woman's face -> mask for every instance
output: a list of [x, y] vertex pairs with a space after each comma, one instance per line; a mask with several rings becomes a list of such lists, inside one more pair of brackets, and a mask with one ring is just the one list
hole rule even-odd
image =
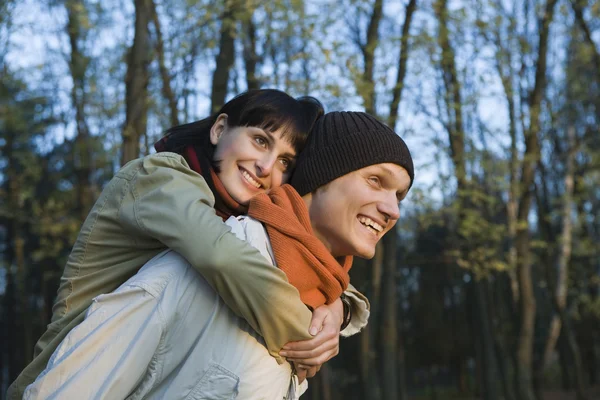
[[211, 141], [216, 147], [213, 160], [220, 165], [218, 175], [230, 196], [240, 204], [247, 204], [252, 197], [273, 188], [280, 186], [288, 181], [295, 161], [296, 151], [288, 141], [282, 138], [280, 131], [269, 132], [257, 127], [228, 127], [226, 114], [221, 114], [211, 129]]

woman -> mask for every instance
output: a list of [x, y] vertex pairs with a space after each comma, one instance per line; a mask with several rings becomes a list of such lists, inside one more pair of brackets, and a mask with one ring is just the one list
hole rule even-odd
[[[157, 147], [175, 150], [181, 154], [165, 152], [134, 160], [122, 168], [105, 188], [84, 223], [66, 265], [53, 309], [51, 324], [36, 345], [33, 360], [9, 388], [9, 398], [20, 398], [25, 387], [34, 380], [45, 367], [51, 355], [68, 333], [83, 320], [94, 297], [111, 292], [133, 275], [149, 260], [165, 249], [170, 248], [182, 255], [220, 295], [229, 307], [263, 337], [270, 352], [280, 363], [284, 361], [277, 352], [289, 341], [312, 339], [307, 329], [321, 328], [320, 322], [331, 312], [341, 313], [341, 303], [318, 314], [322, 320], [311, 320], [311, 313], [300, 301], [297, 290], [288, 283], [284, 274], [270, 265], [253, 247], [238, 239], [215, 213], [215, 205], [221, 216], [242, 212], [251, 196], [282, 184], [289, 178], [295, 155], [301, 149], [316, 118], [322, 114], [322, 107], [316, 100], [308, 98], [294, 99], [282, 92], [274, 90], [259, 90], [243, 94], [229, 101], [219, 112], [204, 120], [172, 129], [166, 139]], [[337, 335], [330, 334], [313, 342], [329, 359], [337, 350]], [[265, 288], [271, 288], [269, 297], [264, 297]]]

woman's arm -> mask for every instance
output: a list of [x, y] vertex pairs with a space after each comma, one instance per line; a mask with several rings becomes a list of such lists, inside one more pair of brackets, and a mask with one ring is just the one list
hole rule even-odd
[[202, 177], [189, 168], [183, 157], [173, 153], [160, 153], [145, 158], [142, 166], [132, 179], [130, 189], [122, 204], [121, 219], [128, 229], [154, 238], [181, 254], [214, 288], [233, 311], [248, 322], [265, 340], [269, 352], [281, 362], [279, 351], [287, 342], [311, 338], [308, 329], [311, 319], [311, 313], [301, 301], [297, 289], [288, 283], [286, 276], [281, 270], [272, 267], [256, 249], [233, 235], [214, 210], [214, 197]]
[[[344, 309], [340, 298], [332, 304], [319, 307], [313, 312], [309, 333], [314, 336], [311, 339], [287, 343], [280, 355], [288, 357], [288, 361], [296, 361], [296, 366], [301, 368], [307, 365], [311, 365], [307, 370], [307, 377], [312, 377], [317, 372], [321, 365], [339, 353], [339, 335], [350, 336], [358, 332], [366, 325], [369, 314], [369, 305], [367, 299], [350, 284], [345, 293], [349, 300], [353, 318], [345, 329], [340, 332], [341, 325], [344, 318]], [[276, 262], [267, 231], [261, 222], [247, 216], [237, 217], [230, 217], [225, 223], [232, 228], [232, 232], [240, 239], [250, 244], [257, 249], [274, 268]]]

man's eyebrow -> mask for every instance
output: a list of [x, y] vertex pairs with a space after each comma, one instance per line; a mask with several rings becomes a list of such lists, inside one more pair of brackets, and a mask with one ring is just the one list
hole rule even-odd
[[391, 168], [390, 168], [387, 166], [380, 165], [379, 168], [383, 170], [386, 174], [387, 176], [388, 174], [391, 178], [395, 178], [395, 175]]
[[[395, 180], [396, 178], [394, 171], [390, 168], [388, 166], [380, 165], [379, 168], [385, 173], [386, 177], [390, 179]], [[407, 189], [403, 191], [402, 192], [398, 191], [396, 196], [400, 197], [400, 201], [404, 199], [408, 193], [408, 189]]]

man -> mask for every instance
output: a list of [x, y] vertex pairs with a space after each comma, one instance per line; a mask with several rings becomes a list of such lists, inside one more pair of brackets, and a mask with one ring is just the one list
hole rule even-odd
[[[85, 320], [66, 337], [51, 358], [47, 368], [25, 392], [25, 398], [206, 398], [210, 399], [231, 398], [297, 398], [305, 389], [293, 375], [290, 363], [279, 364], [270, 356], [259, 335], [227, 308], [214, 290], [176, 252], [166, 251], [149, 261], [140, 272], [111, 294], [98, 296], [88, 312]], [[376, 245], [383, 235], [392, 229], [399, 218], [399, 202], [406, 196], [414, 177], [412, 160], [406, 144], [390, 129], [366, 113], [336, 112], [326, 115], [318, 121], [306, 147], [299, 159], [292, 183], [298, 192], [286, 185], [252, 202], [248, 216], [228, 221], [234, 232], [254, 245], [273, 263], [273, 256], [292, 284], [298, 289], [305, 304], [318, 305], [321, 299], [336, 299], [347, 286], [347, 272], [353, 255], [369, 258], [374, 255]], [[317, 367], [322, 360], [315, 360], [297, 344], [291, 344], [280, 353], [300, 369]], [[309, 266], [288, 269], [290, 264], [283, 261], [286, 254], [299, 254]]]

